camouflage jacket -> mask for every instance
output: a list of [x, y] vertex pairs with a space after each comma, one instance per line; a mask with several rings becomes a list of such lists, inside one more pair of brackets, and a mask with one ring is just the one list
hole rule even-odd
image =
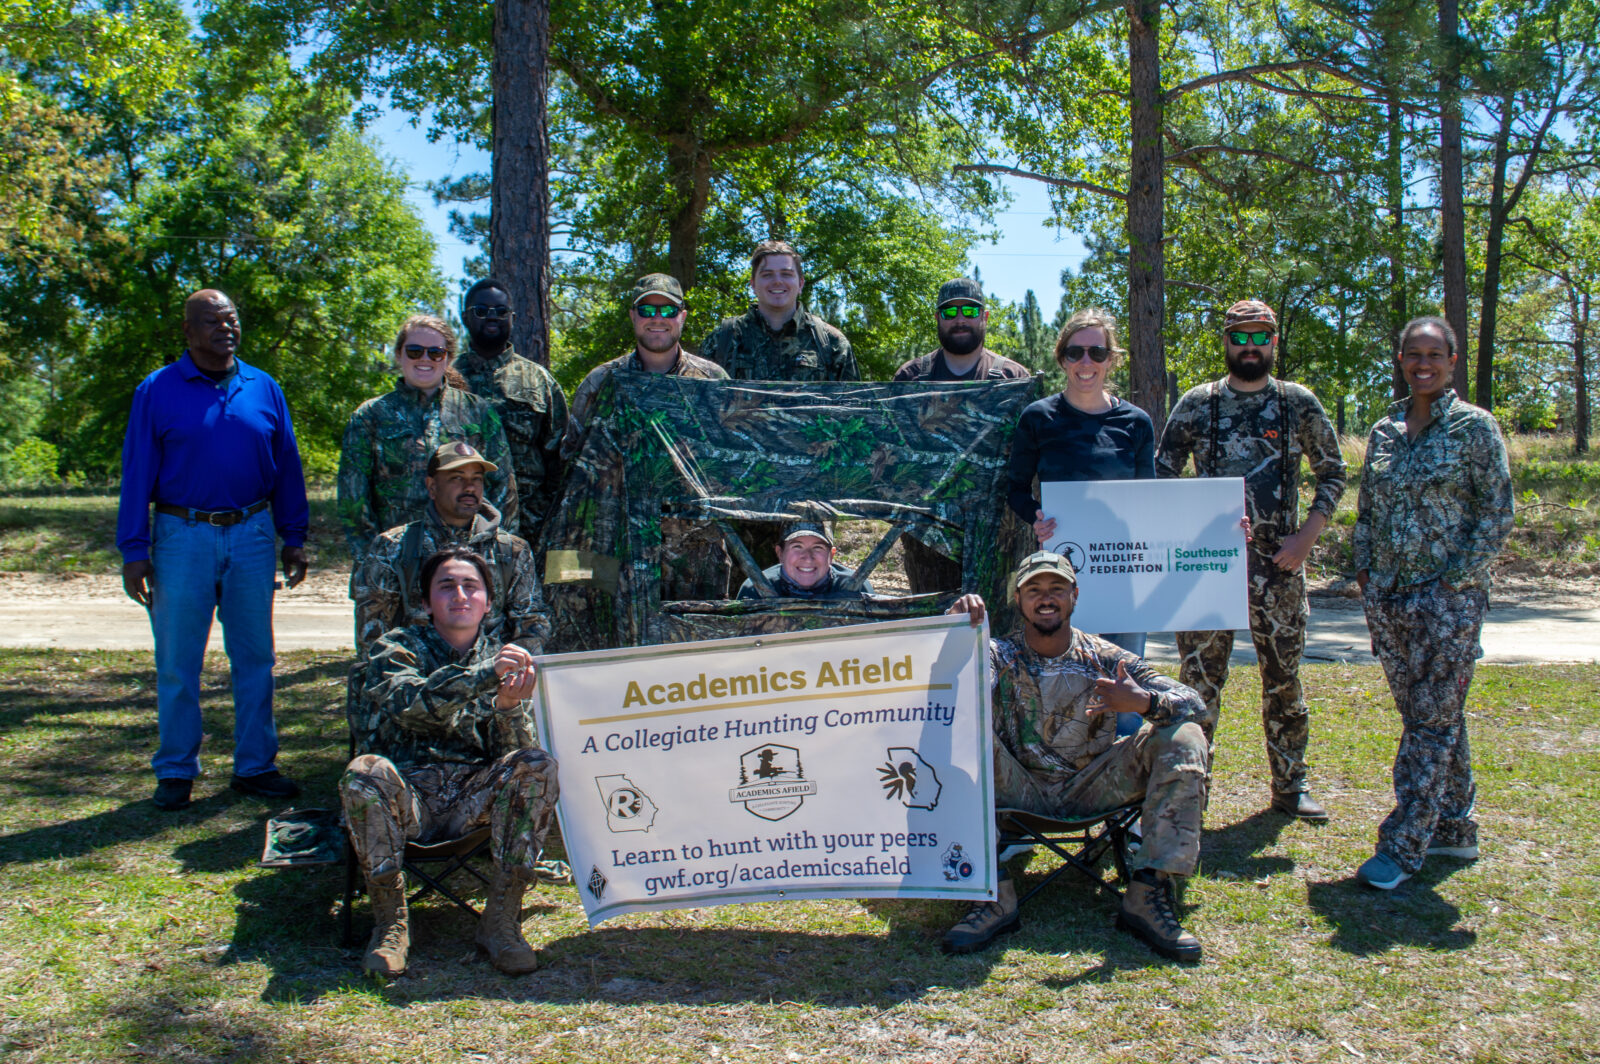
[[506, 531], [529, 538], [537, 535], [538, 527], [559, 492], [561, 477], [560, 450], [568, 419], [566, 395], [546, 368], [507, 349], [498, 356], [486, 357], [468, 347], [454, 364], [469, 384], [473, 393], [487, 400], [501, 420], [508, 444], [520, 502], [520, 519], [505, 521]]
[[[852, 591], [839, 585], [841, 581], [854, 575], [854, 569], [835, 563], [831, 564], [828, 576], [820, 585], [810, 588], [803, 588], [791, 582], [784, 573], [781, 563], [763, 570], [763, 575], [777, 592], [779, 597], [825, 600], [839, 600], [858, 599], [875, 593], [869, 581], [864, 581], [861, 588]], [[747, 578], [739, 588], [736, 597], [742, 600], [758, 600], [762, 597], [752, 580]]]
[[515, 714], [501, 716], [493, 706], [500, 682], [493, 668], [501, 643], [484, 633], [465, 654], [458, 654], [430, 624], [398, 628], [383, 635], [374, 644], [357, 713], [360, 718], [351, 722], [357, 753], [378, 753], [403, 768], [432, 763], [482, 763], [527, 745], [532, 726], [525, 707]]
[[534, 553], [523, 539], [501, 531], [498, 511], [485, 502], [468, 528], [455, 528], [444, 523], [430, 502], [420, 520], [387, 531], [374, 540], [363, 563], [352, 576], [350, 594], [355, 603], [357, 653], [365, 657], [379, 637], [393, 628], [429, 622], [426, 597], [420, 586], [421, 564], [435, 551], [458, 544], [471, 547], [489, 561], [495, 586], [483, 630], [501, 643], [514, 642], [538, 656], [549, 633], [549, 619], [542, 596]]
[[1370, 432], [1359, 493], [1354, 540], [1356, 570], [1368, 570], [1369, 580], [1385, 590], [1443, 578], [1452, 588], [1489, 587], [1490, 566], [1514, 524], [1513, 494], [1506, 449], [1494, 416], [1446, 391], [1432, 406], [1433, 420], [1413, 440], [1408, 438], [1405, 419], [1407, 400], [1395, 404]]
[[1095, 680], [1115, 677], [1119, 660], [1136, 683], [1156, 695], [1156, 707], [1143, 718], [1158, 727], [1205, 718], [1205, 703], [1194, 690], [1153, 670], [1143, 659], [1101, 638], [1073, 629], [1071, 645], [1065, 654], [1051, 659], [1032, 651], [1019, 627], [1010, 638], [991, 640], [994, 727], [997, 740], [1030, 772], [1057, 775], [1079, 772], [1116, 741], [1116, 712], [1099, 712], [1090, 717], [1086, 711], [1097, 703]]
[[[637, 350], [603, 363], [590, 371], [574, 393], [566, 431], [561, 447], [562, 461], [570, 460], [581, 448], [583, 430], [596, 397], [600, 390], [615, 372], [624, 371], [645, 373], [650, 372], [639, 358]], [[728, 379], [728, 374], [722, 367], [707, 359], [691, 354], [680, 347], [679, 356], [671, 369], [664, 375], [711, 380]]]
[[722, 366], [733, 379], [809, 381], [860, 381], [859, 370], [849, 342], [840, 330], [816, 317], [800, 307], [783, 329], [775, 333], [769, 329], [757, 306], [753, 304], [744, 316], [725, 319], [700, 345], [700, 356]]
[[1308, 461], [1318, 484], [1309, 511], [1322, 513], [1330, 522], [1345, 486], [1346, 472], [1334, 428], [1315, 395], [1303, 386], [1274, 379], [1257, 392], [1237, 392], [1223, 380], [1194, 387], [1184, 394], [1169, 416], [1154, 458], [1158, 478], [1180, 477], [1191, 454], [1198, 477], [1244, 477], [1247, 511], [1257, 540], [1264, 549], [1299, 529], [1298, 479], [1302, 456]]
[[518, 501], [505, 434], [493, 408], [483, 398], [446, 386], [427, 397], [400, 379], [393, 391], [365, 402], [352, 414], [344, 434], [338, 474], [338, 512], [355, 565], [360, 566], [375, 535], [420, 517], [429, 504], [424, 481], [428, 461], [438, 446], [447, 440], [467, 440], [499, 469], [487, 475], [485, 494], [509, 525], [518, 511]]

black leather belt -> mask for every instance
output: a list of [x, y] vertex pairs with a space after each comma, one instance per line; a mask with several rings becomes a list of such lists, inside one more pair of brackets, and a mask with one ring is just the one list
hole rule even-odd
[[206, 511], [159, 503], [154, 506], [156, 512], [179, 517], [191, 521], [221, 527], [226, 527], [238, 524], [267, 508], [269, 504], [269, 500], [262, 500], [243, 509], [222, 511]]

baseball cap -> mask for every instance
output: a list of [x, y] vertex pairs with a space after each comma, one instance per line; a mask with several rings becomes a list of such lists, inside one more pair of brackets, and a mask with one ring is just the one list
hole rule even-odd
[[436, 448], [428, 463], [426, 472], [429, 477], [437, 473], [471, 464], [482, 465], [486, 473], [498, 470], [498, 466], [484, 458], [479, 451], [466, 441], [449, 441]]
[[832, 548], [835, 544], [831, 534], [823, 523], [814, 521], [796, 521], [785, 526], [780, 542], [785, 543], [801, 535], [810, 535], [821, 539]]
[[949, 280], [940, 286], [936, 310], [954, 302], [971, 302], [981, 306], [985, 305], [984, 293], [977, 281], [964, 277]]
[[1073, 585], [1077, 584], [1076, 572], [1068, 559], [1060, 554], [1047, 551], [1040, 551], [1028, 556], [1011, 575], [1008, 582], [1010, 592], [1013, 594], [1031, 580], [1041, 575], [1052, 574], [1060, 575]]
[[1277, 323], [1275, 314], [1271, 307], [1262, 301], [1248, 299], [1237, 302], [1226, 311], [1223, 332], [1248, 325], [1259, 324], [1270, 326], [1276, 332]]
[[630, 306], [637, 306], [646, 296], [657, 295], [666, 297], [677, 307], [684, 307], [684, 293], [678, 280], [673, 276], [663, 273], [651, 273], [638, 278], [630, 296]]

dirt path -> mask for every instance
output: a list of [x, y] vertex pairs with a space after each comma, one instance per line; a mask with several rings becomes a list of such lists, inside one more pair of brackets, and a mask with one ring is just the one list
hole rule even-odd
[[[0, 646], [81, 649], [151, 649], [152, 643], [146, 612], [123, 595], [119, 579], [98, 575], [58, 576], [0, 572]], [[1486, 662], [1525, 663], [1600, 660], [1600, 578], [1581, 578], [1554, 588], [1542, 581], [1507, 581], [1497, 589], [1482, 638]], [[279, 593], [274, 626], [278, 649], [337, 650], [352, 646], [352, 615], [344, 572], [313, 571], [299, 588]], [[1369, 640], [1359, 600], [1339, 593], [1349, 588], [1314, 591], [1307, 656], [1308, 660], [1371, 662]], [[1147, 655], [1155, 661], [1176, 661], [1171, 634], [1154, 634]], [[1247, 638], [1236, 639], [1235, 661], [1248, 662], [1255, 660]], [[213, 647], [220, 648], [220, 633], [213, 631]]]

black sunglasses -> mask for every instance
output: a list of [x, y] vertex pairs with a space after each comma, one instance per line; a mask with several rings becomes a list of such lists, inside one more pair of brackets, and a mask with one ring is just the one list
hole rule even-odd
[[968, 318], [977, 318], [982, 315], [983, 308], [975, 305], [958, 305], [939, 308], [938, 312], [941, 317], [948, 320], [955, 320], [958, 316]]
[[439, 361], [447, 357], [447, 348], [435, 346], [425, 347], [419, 344], [405, 344], [404, 349], [405, 355], [412, 360], [420, 360], [425, 357], [430, 361]]
[[674, 305], [636, 304], [633, 309], [641, 318], [654, 318], [671, 319], [676, 317], [683, 309]]
[[475, 305], [467, 308], [467, 313], [480, 320], [489, 319], [509, 319], [512, 315], [512, 311], [508, 306], [502, 305], [485, 306], [481, 305]]
[[1274, 335], [1273, 331], [1257, 331], [1253, 332], [1237, 331], [1231, 331], [1227, 334], [1230, 341], [1237, 346], [1255, 345], [1264, 346], [1269, 343]]
[[1064, 364], [1078, 361], [1086, 356], [1095, 363], [1103, 363], [1110, 357], [1111, 351], [1108, 347], [1097, 345], [1088, 346], [1082, 345], [1069, 345], [1063, 349], [1061, 359]]

